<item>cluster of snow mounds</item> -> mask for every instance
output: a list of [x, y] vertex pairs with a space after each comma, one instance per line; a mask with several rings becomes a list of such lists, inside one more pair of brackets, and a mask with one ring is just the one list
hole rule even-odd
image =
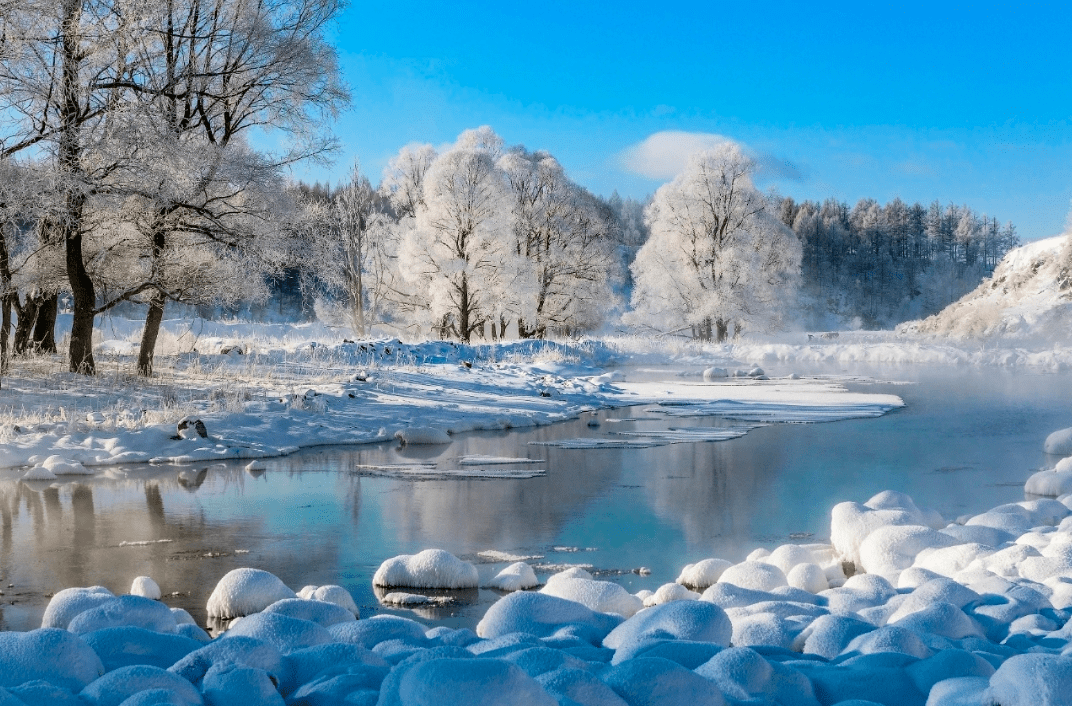
[[[115, 596], [102, 587], [64, 589], [53, 596], [38, 631], [0, 634], [0, 705], [152, 706], [162, 704], [381, 704], [657, 705], [844, 706], [1072, 706], [1072, 494], [1011, 503], [950, 523], [900, 493], [885, 490], [864, 503], [839, 503], [831, 512], [831, 541], [756, 550], [738, 564], [711, 557], [683, 567], [677, 582], [635, 594], [576, 567], [551, 575], [537, 591], [534, 572], [518, 560], [484, 583], [510, 592], [492, 604], [474, 630], [426, 626], [406, 618], [384, 615], [360, 619], [351, 595], [341, 586], [306, 586], [296, 593], [269, 572], [247, 568], [225, 574], [209, 599], [209, 614], [233, 619], [225, 633], [213, 640], [183, 612], [150, 598], [160, 590], [148, 576], [135, 578], [131, 595]], [[440, 549], [386, 560], [376, 575], [376, 585], [441, 589], [477, 587], [477, 568]]]
[[986, 279], [973, 291], [935, 315], [921, 321], [909, 322], [898, 326], [897, 332], [935, 334], [964, 339], [992, 338], [999, 337], [1022, 341], [1067, 342], [1072, 325], [1072, 291], [1069, 274], [1072, 263], [1072, 233], [1026, 244], [1007, 253], [990, 278]]

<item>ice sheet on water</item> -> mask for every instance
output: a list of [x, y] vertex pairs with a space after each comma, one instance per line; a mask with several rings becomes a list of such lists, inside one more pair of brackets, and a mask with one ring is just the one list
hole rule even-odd
[[506, 457], [502, 457], [477, 454], [463, 455], [457, 459], [458, 465], [465, 466], [500, 465], [513, 465], [542, 463], [542, 459], [537, 459]]
[[656, 411], [671, 417], [683, 417], [716, 416], [734, 420], [767, 423], [814, 423], [883, 416], [890, 409], [888, 405], [863, 403], [840, 405], [820, 405], [767, 403], [759, 402], [743, 402], [732, 400], [717, 400], [711, 402], [689, 403], [691, 402], [665, 403]]
[[638, 438], [659, 440], [669, 443], [680, 443], [714, 441], [720, 441], [738, 438], [757, 427], [755, 424], [746, 426], [726, 427], [672, 427], [666, 430], [613, 432], [618, 435]]
[[381, 465], [369, 464], [355, 465], [352, 470], [360, 475], [384, 477], [403, 478], [418, 480], [491, 479], [527, 479], [545, 476], [547, 470], [530, 468], [520, 469], [498, 468], [479, 468], [471, 467], [456, 469], [440, 469], [433, 463], [416, 463], [412, 464], [385, 464]]
[[643, 449], [666, 445], [671, 442], [654, 439], [632, 439], [597, 437], [586, 437], [582, 438], [565, 439], [549, 441], [533, 441], [528, 443], [533, 445], [549, 446], [571, 450], [606, 449]]
[[544, 555], [532, 554], [534, 555], [522, 555], [496, 550], [484, 550], [477, 553], [479, 557], [492, 563], [507, 562], [517, 562], [539, 560], [544, 559]]
[[529, 444], [550, 446], [573, 450], [634, 448], [641, 449], [680, 443], [712, 442], [738, 438], [757, 427], [755, 425], [727, 427], [674, 427], [664, 430], [610, 432], [611, 436], [605, 437], [591, 437], [533, 442]]

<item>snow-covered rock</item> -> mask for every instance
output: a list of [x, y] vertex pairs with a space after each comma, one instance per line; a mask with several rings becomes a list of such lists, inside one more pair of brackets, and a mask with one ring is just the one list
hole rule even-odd
[[731, 562], [717, 558], [708, 558], [693, 564], [689, 564], [684, 567], [677, 578], [676, 582], [690, 588], [702, 590], [716, 583], [724, 571], [734, 564]]
[[642, 599], [644, 607], [650, 607], [674, 601], [685, 600], [698, 600], [701, 594], [689, 590], [679, 583], [671, 583], [662, 585], [654, 592]]
[[778, 567], [758, 561], [746, 561], [727, 568], [718, 579], [718, 583], [728, 583], [742, 588], [760, 591], [768, 591], [783, 586], [788, 586], [786, 576]]
[[263, 610], [276, 601], [288, 598], [295, 598], [296, 594], [277, 577], [267, 571], [251, 568], [239, 568], [229, 572], [219, 581], [207, 601], [207, 611], [210, 618], [232, 618], [250, 615]]
[[594, 611], [605, 613], [611, 613], [627, 617], [632, 616], [644, 606], [641, 600], [626, 591], [621, 585], [610, 582], [581, 578], [563, 578], [551, 577], [540, 591], [544, 594], [554, 596], [579, 603]]
[[1065, 456], [1072, 456], [1072, 427], [1055, 431], [1048, 435], [1044, 443], [1044, 449], [1046, 453], [1054, 455]]
[[487, 587], [507, 591], [516, 591], [535, 587], [539, 583], [534, 571], [526, 562], [516, 562], [504, 568], [488, 581]]
[[139, 596], [158, 601], [161, 597], [161, 590], [157, 583], [151, 578], [147, 576], [139, 576], [133, 580], [130, 592], [132, 595]]
[[413, 555], [400, 555], [384, 561], [373, 576], [373, 584], [382, 587], [402, 587], [451, 589], [474, 588], [480, 584], [477, 569], [471, 564], [461, 560], [449, 553], [439, 549], [428, 549]]

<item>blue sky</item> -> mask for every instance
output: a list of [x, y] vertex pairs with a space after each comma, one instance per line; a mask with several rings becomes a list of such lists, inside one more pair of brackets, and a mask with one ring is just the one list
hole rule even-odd
[[722, 136], [744, 143], [760, 160], [759, 185], [799, 199], [835, 197], [853, 204], [860, 198], [955, 202], [1015, 223], [1025, 241], [1062, 232], [1072, 197], [1072, 11], [1059, 4], [910, 3], [892, 4], [659, 2], [500, 4], [398, 0], [392, 3], [354, 2], [341, 17], [336, 41], [344, 74], [353, 92], [353, 107], [333, 126], [344, 147], [334, 167], [298, 169], [296, 177], [340, 181], [356, 156], [375, 184], [389, 158], [408, 142], [449, 143], [464, 129], [489, 124], [508, 142], [551, 151], [574, 179], [597, 193], [642, 197], [670, 178], [689, 150]]

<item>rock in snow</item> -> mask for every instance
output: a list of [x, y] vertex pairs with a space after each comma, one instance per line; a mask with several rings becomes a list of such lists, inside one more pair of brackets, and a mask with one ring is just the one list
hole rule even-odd
[[403, 445], [431, 445], [448, 444], [452, 441], [449, 435], [446, 431], [432, 427], [406, 427], [395, 432], [394, 437], [399, 439]]

